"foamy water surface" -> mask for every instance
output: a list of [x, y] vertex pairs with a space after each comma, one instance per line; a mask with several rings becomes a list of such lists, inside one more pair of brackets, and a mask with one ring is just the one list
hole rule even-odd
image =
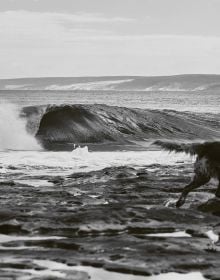
[[50, 152], [41, 150], [31, 151], [0, 151], [0, 174], [20, 172], [35, 175], [52, 175], [50, 174], [63, 175], [78, 172], [99, 170], [107, 167], [120, 166], [124, 165], [138, 168], [144, 166], [155, 164], [168, 165], [176, 165], [186, 163], [192, 163], [194, 159], [184, 154], [178, 154], [161, 151], [132, 151], [98, 152], [89, 152], [87, 147], [82, 148], [78, 148], [71, 152]]

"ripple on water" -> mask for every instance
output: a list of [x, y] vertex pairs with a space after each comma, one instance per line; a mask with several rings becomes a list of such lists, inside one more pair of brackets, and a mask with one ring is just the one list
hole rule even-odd
[[[46, 260], [33, 260], [33, 267], [41, 267], [41, 269], [23, 269], [22, 272], [28, 274], [21, 276], [17, 277], [18, 280], [30, 280], [34, 277], [59, 277], [62, 279], [67, 279], [68, 275], [77, 275], [78, 272], [80, 277], [75, 279], [81, 279], [101, 280], [105, 279], [118, 280], [177, 280], [175, 279], [182, 280], [205, 280], [205, 279], [200, 272], [194, 272], [186, 274], [173, 273], [169, 273], [157, 275], [149, 276], [142, 276], [115, 272], [111, 272], [101, 268], [96, 268], [88, 266], [69, 266], [65, 264], [54, 261]], [[27, 260], [11, 259], [2, 261], [9, 263], [9, 262], [14, 263], [23, 263]], [[12, 269], [10, 270], [12, 271], [20, 273], [22, 270]]]

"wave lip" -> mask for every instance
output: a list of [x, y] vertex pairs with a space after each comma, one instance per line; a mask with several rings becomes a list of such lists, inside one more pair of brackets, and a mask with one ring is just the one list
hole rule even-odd
[[56, 145], [73, 146], [73, 144], [86, 144], [90, 143], [94, 144], [115, 143], [124, 144], [132, 143], [136, 141], [141, 141], [161, 139], [168, 139], [191, 140], [197, 139], [212, 140], [220, 137], [220, 114], [204, 114], [185, 112], [179, 112], [168, 110], [162, 110], [136, 109], [98, 104], [92, 105], [64, 105], [56, 106], [54, 105], [34, 107], [24, 107], [23, 114], [27, 119], [27, 126], [36, 129], [33, 132], [44, 147], [51, 149]]

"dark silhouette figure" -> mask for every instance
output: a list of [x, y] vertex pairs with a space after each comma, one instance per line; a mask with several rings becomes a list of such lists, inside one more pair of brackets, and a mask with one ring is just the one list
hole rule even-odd
[[197, 188], [209, 182], [212, 177], [217, 178], [219, 182], [217, 190], [215, 196], [220, 198], [220, 142], [215, 142], [195, 143], [189, 144], [177, 143], [161, 141], [155, 141], [154, 144], [161, 146], [164, 150], [179, 152], [183, 152], [187, 153], [191, 155], [197, 155], [196, 160], [194, 166], [194, 170], [195, 174], [191, 182], [186, 186], [184, 188], [181, 195], [176, 204], [176, 207], [181, 207], [185, 202], [188, 193]]

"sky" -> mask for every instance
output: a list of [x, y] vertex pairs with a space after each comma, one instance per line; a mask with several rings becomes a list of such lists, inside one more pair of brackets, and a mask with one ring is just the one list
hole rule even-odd
[[208, 74], [220, 74], [220, 0], [0, 0], [0, 78], [75, 76], [99, 76], [136, 75], [147, 76], [197, 73]]

